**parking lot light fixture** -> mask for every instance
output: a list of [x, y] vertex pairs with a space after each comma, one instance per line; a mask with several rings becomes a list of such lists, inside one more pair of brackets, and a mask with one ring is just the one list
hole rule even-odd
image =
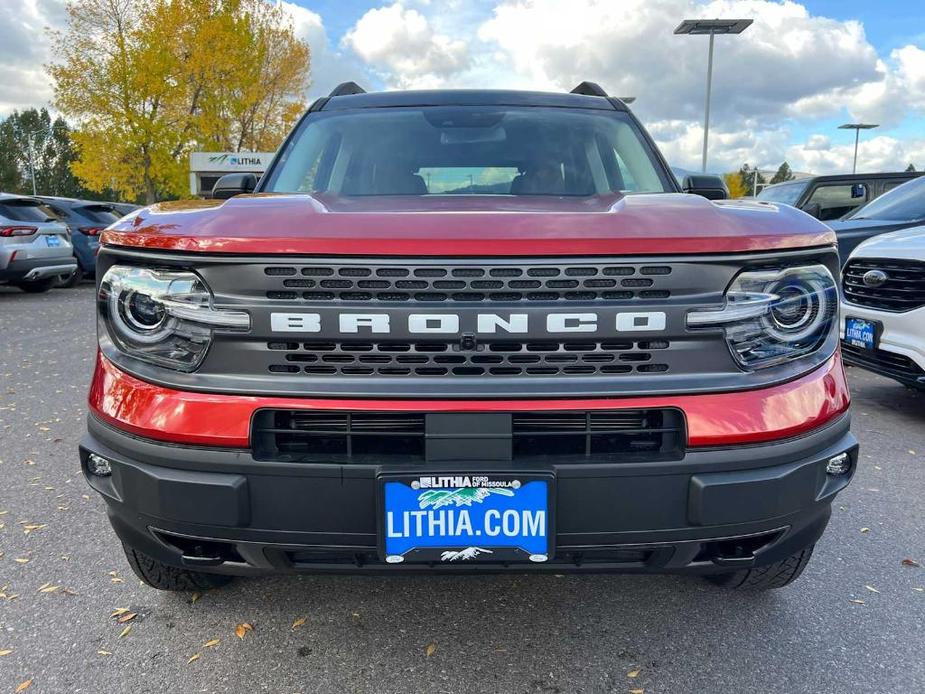
[[718, 34], [740, 34], [753, 23], [752, 19], [686, 19], [674, 30], [674, 34], [703, 35], [709, 35], [709, 45], [706, 90], [706, 96], [702, 161], [702, 172], [706, 174], [707, 166], [707, 155], [711, 97], [713, 61], [714, 43], [714, 37]]
[[855, 123], [849, 123], [838, 126], [839, 129], [854, 129], [856, 134], [855, 141], [853, 163], [852, 173], [856, 173], [859, 136], [860, 130], [867, 130], [879, 127], [879, 124]]

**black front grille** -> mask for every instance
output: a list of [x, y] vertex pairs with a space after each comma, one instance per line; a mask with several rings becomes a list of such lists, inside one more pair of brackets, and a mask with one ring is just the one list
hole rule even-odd
[[871, 349], [860, 348], [842, 341], [842, 349], [846, 363], [862, 367], [906, 383], [925, 386], [925, 371], [914, 361], [909, 357], [880, 349]]
[[[849, 261], [843, 272], [843, 289], [845, 298], [849, 303], [894, 312], [903, 312], [925, 306], [925, 262], [911, 260], [858, 258]], [[887, 280], [877, 288], [866, 285], [863, 279], [865, 274], [876, 270], [886, 273]]]
[[660, 355], [671, 347], [668, 340], [644, 340], [572, 341], [539, 340], [527, 342], [489, 342], [472, 351], [462, 350], [457, 342], [427, 340], [412, 342], [388, 341], [377, 342], [359, 341], [267, 342], [267, 348], [274, 357], [268, 367], [269, 372], [282, 375], [303, 373], [319, 376], [452, 376], [461, 377], [510, 376], [605, 375], [665, 373], [670, 367]]
[[[254, 456], [259, 460], [290, 462], [319, 462], [349, 464], [377, 464], [386, 462], [423, 463], [427, 461], [427, 413], [294, 410], [260, 410], [254, 418], [251, 435]], [[515, 462], [548, 462], [557, 464], [572, 462], [645, 462], [678, 459], [683, 456], [686, 440], [683, 416], [677, 409], [660, 409], [583, 411], [517, 412], [510, 414], [511, 459]]]
[[263, 268], [268, 281], [267, 298], [279, 301], [321, 303], [333, 302], [388, 303], [419, 302], [429, 304], [448, 302], [582, 302], [660, 299], [671, 297], [671, 290], [659, 286], [659, 279], [671, 274], [672, 266], [659, 264], [564, 263], [554, 264], [485, 266], [481, 265], [424, 265], [420, 266], [374, 265], [274, 265]]

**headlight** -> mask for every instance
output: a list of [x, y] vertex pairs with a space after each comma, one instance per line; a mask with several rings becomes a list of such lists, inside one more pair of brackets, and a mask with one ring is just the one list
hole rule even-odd
[[688, 313], [687, 322], [689, 328], [723, 327], [731, 351], [737, 362], [747, 369], [765, 368], [807, 355], [819, 349], [837, 326], [838, 295], [836, 282], [828, 269], [820, 264], [776, 270], [748, 271], [739, 274], [726, 292], [726, 307], [716, 310], [695, 310]]
[[119, 349], [130, 356], [162, 366], [190, 372], [199, 366], [211, 342], [214, 327], [247, 330], [250, 326], [249, 314], [242, 311], [212, 309], [212, 297], [204, 282], [194, 273], [115, 265], [108, 270], [102, 280], [99, 295], [100, 313], [109, 335]]

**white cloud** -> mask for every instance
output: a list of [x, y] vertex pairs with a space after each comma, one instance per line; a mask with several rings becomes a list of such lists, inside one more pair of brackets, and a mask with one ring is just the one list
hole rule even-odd
[[400, 88], [431, 88], [444, 85], [447, 79], [464, 71], [470, 64], [470, 56], [465, 42], [437, 32], [425, 16], [415, 9], [408, 9], [398, 2], [387, 7], [368, 10], [343, 37], [342, 45], [351, 49], [375, 71], [381, 75], [388, 86]]
[[52, 98], [52, 84], [44, 71], [43, 64], [53, 57], [50, 43], [45, 28], [61, 29], [66, 20], [64, 0], [3, 0], [0, 4], [0, 116], [16, 110], [47, 106]]

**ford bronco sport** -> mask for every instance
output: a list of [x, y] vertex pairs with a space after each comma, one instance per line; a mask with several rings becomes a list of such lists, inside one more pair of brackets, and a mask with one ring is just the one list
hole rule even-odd
[[849, 430], [849, 397], [839, 350], [836, 238], [822, 223], [784, 204], [718, 201], [682, 194], [657, 148], [624, 103], [586, 82], [570, 94], [499, 91], [428, 91], [367, 94], [349, 82], [313, 104], [281, 147], [263, 178], [234, 174], [216, 184], [214, 200], [154, 205], [104, 231], [98, 263], [99, 350], [89, 398], [90, 416], [79, 454], [87, 481], [102, 495], [131, 567], [145, 583], [168, 590], [215, 588], [237, 575], [298, 571], [403, 572], [575, 571], [688, 572], [728, 587], [774, 588], [800, 575], [829, 519], [832, 500], [854, 475], [858, 445]]

